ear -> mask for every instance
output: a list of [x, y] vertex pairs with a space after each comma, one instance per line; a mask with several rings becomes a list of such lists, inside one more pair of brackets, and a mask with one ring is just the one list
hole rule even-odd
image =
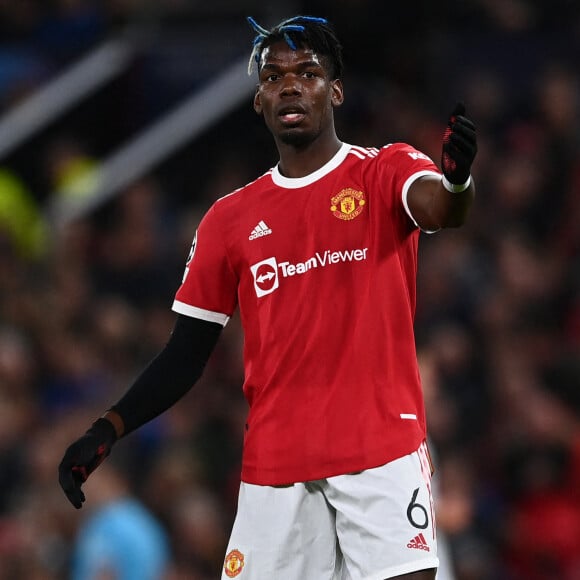
[[253, 105], [255, 112], [259, 115], [263, 114], [262, 113], [262, 106], [259, 91], [259, 85], [258, 85], [255, 92], [254, 96]]
[[331, 84], [331, 100], [333, 107], [337, 107], [343, 104], [344, 98], [343, 85], [341, 79], [335, 79]]

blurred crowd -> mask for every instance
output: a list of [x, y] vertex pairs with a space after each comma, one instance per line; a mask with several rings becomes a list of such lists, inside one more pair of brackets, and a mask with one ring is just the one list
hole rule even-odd
[[[243, 337], [236, 316], [229, 322], [201, 380], [174, 408], [118, 443], [110, 459], [88, 480], [86, 506], [75, 512], [57, 485], [57, 466], [67, 445], [124, 392], [137, 373], [165, 344], [175, 318], [170, 308], [199, 218], [214, 200], [258, 176], [277, 161], [268, 134], [248, 103], [92, 212], [55, 228], [43, 211], [53, 195], [75, 175], [91, 167], [159, 109], [165, 95], [159, 55], [177, 54], [200, 26], [215, 26], [215, 44], [229, 41], [219, 34], [220, 21], [234, 19], [242, 37], [248, 10], [267, 25], [279, 20], [258, 3], [215, 2], [213, 12], [196, 1], [171, 0], [161, 15], [139, 0], [23, 2], [0, 2], [0, 117], [94, 45], [136, 20], [161, 23], [163, 48], [154, 49], [120, 80], [0, 160], [0, 580], [94, 580], [108, 578], [151, 580], [212, 580], [218, 577], [236, 505], [245, 404], [241, 390]], [[417, 343], [436, 469], [438, 524], [448, 541], [456, 580], [580, 580], [580, 70], [580, 8], [575, 1], [487, 0], [395, 3], [367, 0], [281, 2], [285, 16], [301, 12], [327, 16], [335, 23], [346, 50], [345, 106], [336, 115], [340, 137], [350, 143], [379, 146], [394, 141], [408, 141], [438, 161], [444, 123], [457, 98], [463, 99], [478, 128], [479, 152], [473, 171], [479, 193], [466, 227], [421, 237], [418, 290]], [[89, 571], [96, 560], [130, 570], [121, 576], [91, 576]], [[195, 53], [180, 57], [196, 68]], [[247, 28], [247, 55], [253, 37]]]

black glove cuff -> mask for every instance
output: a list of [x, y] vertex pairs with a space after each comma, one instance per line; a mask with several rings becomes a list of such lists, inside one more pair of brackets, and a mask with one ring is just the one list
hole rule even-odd
[[87, 434], [93, 435], [97, 440], [102, 441], [107, 444], [109, 448], [117, 441], [117, 436], [116, 431], [111, 421], [104, 418], [100, 418], [95, 421], [87, 432]]

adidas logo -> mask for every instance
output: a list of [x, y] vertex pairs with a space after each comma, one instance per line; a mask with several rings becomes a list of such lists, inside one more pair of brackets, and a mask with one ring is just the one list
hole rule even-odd
[[408, 542], [407, 547], [408, 548], [418, 549], [423, 550], [429, 552], [430, 549], [422, 533], [420, 533]]
[[272, 230], [269, 228], [265, 222], [261, 220], [254, 228], [249, 236], [249, 240], [253, 240], [264, 236], [272, 234]]

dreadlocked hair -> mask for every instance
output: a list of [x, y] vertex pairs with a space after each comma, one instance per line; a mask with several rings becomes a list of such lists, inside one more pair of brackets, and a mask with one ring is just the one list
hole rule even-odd
[[252, 73], [254, 64], [258, 67], [263, 50], [272, 44], [281, 40], [286, 42], [293, 51], [306, 46], [317, 54], [326, 58], [330, 68], [329, 72], [333, 79], [341, 79], [343, 74], [343, 68], [342, 47], [329, 21], [324, 18], [309, 16], [296, 16], [285, 20], [269, 30], [261, 26], [251, 17], [246, 18], [257, 34], [253, 42], [253, 46], [248, 65], [248, 75]]

